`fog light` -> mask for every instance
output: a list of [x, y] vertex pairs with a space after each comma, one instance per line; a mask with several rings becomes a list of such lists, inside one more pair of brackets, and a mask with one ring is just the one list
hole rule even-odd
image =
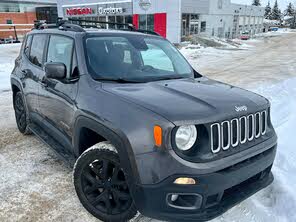
[[185, 185], [192, 185], [196, 184], [196, 181], [192, 178], [177, 178], [174, 182], [174, 184]]
[[180, 195], [173, 194], [171, 197], [171, 201], [173, 202], [177, 200], [179, 196]]

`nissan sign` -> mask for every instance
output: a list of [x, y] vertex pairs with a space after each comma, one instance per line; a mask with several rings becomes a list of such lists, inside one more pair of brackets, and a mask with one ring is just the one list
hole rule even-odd
[[93, 14], [92, 9], [87, 7], [85, 8], [67, 8], [66, 11], [66, 15], [72, 16], [73, 15], [84, 15]]
[[67, 17], [74, 17], [89, 16], [93, 16], [97, 14], [97, 7], [91, 6], [85, 6], [81, 7], [64, 7], [64, 15]]

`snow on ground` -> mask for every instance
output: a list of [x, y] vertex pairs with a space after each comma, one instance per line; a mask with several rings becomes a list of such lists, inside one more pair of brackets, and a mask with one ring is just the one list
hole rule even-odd
[[10, 74], [14, 66], [14, 62], [16, 57], [17, 57], [21, 44], [3, 44], [5, 45], [0, 45], [0, 92], [4, 90], [6, 90], [10, 89]]
[[296, 184], [296, 159], [295, 142], [291, 139], [295, 137], [296, 125], [296, 116], [295, 112], [296, 108], [296, 78], [292, 78], [274, 85], [262, 85], [258, 88], [251, 90], [262, 95], [269, 99], [271, 102], [271, 113], [272, 121], [278, 136], [278, 147], [276, 159], [272, 170], [274, 174], [275, 180], [271, 185], [240, 204], [229, 211], [222, 216], [212, 221], [238, 221], [242, 222], [257, 221], [272, 221], [281, 222], [296, 221], [296, 216], [295, 212], [296, 206], [296, 193], [293, 186]]
[[[284, 55], [279, 55], [274, 64], [268, 64], [275, 71], [266, 73], [266, 80], [258, 82], [256, 86], [250, 84], [260, 71], [266, 71], [266, 67], [247, 60], [244, 66], [248, 66], [254, 77], [246, 76], [243, 65], [236, 66], [236, 77], [229, 78], [230, 72], [223, 69], [235, 69], [232, 65], [234, 57], [236, 64], [250, 54], [265, 57], [264, 51], [270, 50], [274, 53], [283, 53], [279, 47], [274, 47], [275, 43], [283, 40], [278, 38], [275, 42], [264, 42], [268, 45], [257, 51], [252, 51], [259, 47], [262, 39], [246, 42], [248, 50], [224, 50], [212, 48], [204, 48], [192, 45], [186, 48], [182, 48], [181, 51], [193, 65], [210, 77], [214, 77], [220, 80], [247, 88], [270, 99], [272, 107], [271, 111], [272, 120], [279, 138], [277, 155], [273, 170], [275, 180], [272, 185], [256, 194], [213, 221], [214, 222], [248, 222], [252, 221], [261, 222], [267, 221], [278, 222], [296, 221], [296, 193], [293, 188], [296, 183], [296, 153], [293, 140], [295, 135], [296, 123], [296, 79], [284, 73], [295, 73], [295, 56], [291, 58]], [[17, 130], [15, 123], [10, 92], [5, 92], [10, 88], [9, 75], [14, 65], [14, 61], [21, 45], [0, 45], [0, 185], [0, 221], [96, 221], [81, 206], [75, 194], [71, 179], [71, 171], [57, 158], [52, 150], [41, 143], [33, 136], [23, 136]], [[213, 71], [210, 66], [220, 67], [219, 75], [211, 76], [209, 71]], [[155, 221], [140, 215], [135, 221]], [[296, 37], [288, 37], [285, 41], [295, 41]]]

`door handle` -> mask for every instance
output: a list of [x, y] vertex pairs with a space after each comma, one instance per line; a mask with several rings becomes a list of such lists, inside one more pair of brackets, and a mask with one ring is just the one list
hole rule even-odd
[[21, 70], [21, 73], [25, 76], [29, 75], [28, 74], [28, 71], [26, 70]]

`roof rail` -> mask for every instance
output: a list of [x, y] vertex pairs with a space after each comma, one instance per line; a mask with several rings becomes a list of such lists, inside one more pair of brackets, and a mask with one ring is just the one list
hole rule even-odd
[[[98, 21], [89, 20], [81, 19], [69, 18], [68, 21], [74, 22], [78, 22], [81, 27], [90, 28], [98, 28], [103, 29], [104, 27], [98, 25], [98, 24], [109, 25], [113, 25], [127, 27], [127, 29], [117, 27], [116, 29], [121, 30], [125, 30], [130, 31], [139, 32], [147, 34], [155, 35], [160, 36], [159, 34], [153, 31], [148, 30], [138, 29], [132, 24], [128, 23], [118, 23], [114, 22]], [[84, 23], [90, 23], [88, 24], [82, 24]], [[95, 25], [90, 25], [90, 24], [94, 24]]]
[[[134, 28], [133, 24], [127, 23], [120, 23], [112, 22], [100, 21], [96, 21], [83, 19], [69, 18], [68, 21], [74, 22], [78, 22], [81, 27], [88, 26], [89, 26], [97, 28], [103, 28], [103, 27], [98, 25], [98, 24], [102, 24], [106, 25], [104, 24], [114, 25], [125, 26], [130, 30], [135, 30], [135, 26]], [[86, 25], [82, 23], [91, 23], [95, 25]]]
[[[106, 29], [105, 27], [100, 25], [114, 25], [118, 30], [131, 31], [137, 32], [154, 35], [160, 36], [159, 34], [153, 31], [140, 29], [136, 29], [134, 25], [129, 23], [120, 23], [112, 22], [98, 21], [88, 20], [82, 19], [70, 18], [67, 20], [62, 19], [64, 18], [58, 18], [56, 24], [47, 24], [45, 20], [38, 20], [34, 21], [34, 29], [40, 30], [44, 29], [57, 28], [61, 30], [68, 31], [80, 32], [84, 32], [86, 31], [82, 28], [91, 28]], [[120, 27], [127, 27], [125, 28], [118, 28]], [[72, 24], [74, 23], [79, 23], [77, 24]]]

